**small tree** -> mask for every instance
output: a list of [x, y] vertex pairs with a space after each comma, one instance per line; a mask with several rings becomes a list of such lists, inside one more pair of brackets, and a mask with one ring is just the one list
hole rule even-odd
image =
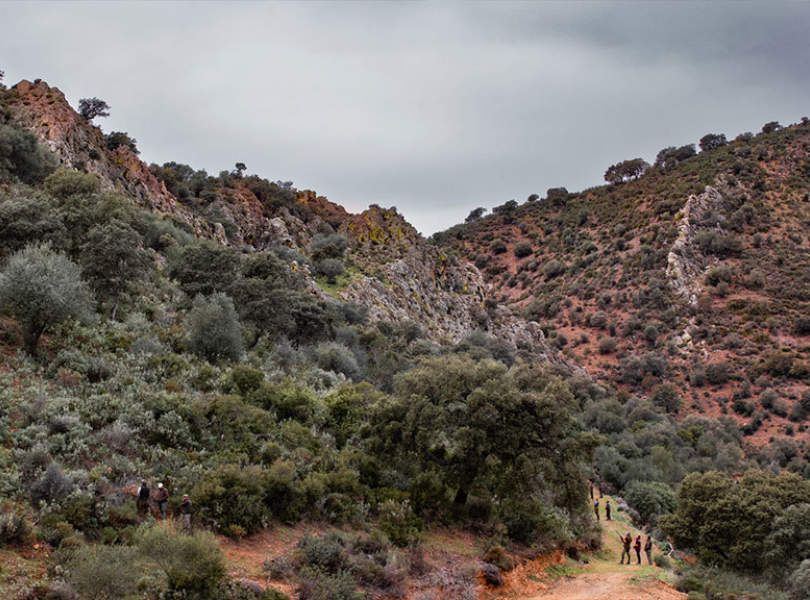
[[83, 117], [89, 121], [97, 117], [105, 117], [109, 116], [110, 106], [104, 101], [98, 98], [92, 97], [94, 98], [84, 98], [79, 100], [79, 112]]
[[235, 169], [237, 177], [241, 178], [243, 176], [243, 172], [247, 169], [245, 163], [241, 162], [237, 162], [236, 164], [235, 162]]
[[239, 320], [231, 298], [223, 293], [215, 293], [208, 297], [198, 296], [187, 318], [190, 340], [190, 347], [193, 352], [213, 362], [220, 359], [239, 360], [243, 352], [243, 343]]
[[777, 121], [771, 121], [762, 126], [762, 133], [767, 134], [774, 132], [782, 128], [781, 124]]
[[94, 290], [100, 295], [114, 302], [111, 317], [115, 319], [121, 293], [125, 291], [145, 275], [149, 267], [149, 257], [143, 248], [141, 235], [125, 223], [113, 218], [110, 222], [91, 228], [81, 252], [81, 261], [84, 266], [84, 273], [89, 279]]
[[482, 217], [486, 213], [486, 209], [482, 207], [479, 207], [472, 210], [466, 218], [464, 222], [469, 223], [476, 221]]
[[646, 170], [650, 165], [640, 158], [634, 159], [626, 160], [611, 166], [605, 171], [604, 179], [608, 182], [614, 184], [629, 180], [638, 179]]
[[91, 310], [91, 296], [88, 286], [81, 280], [79, 267], [62, 254], [52, 251], [48, 245], [28, 247], [11, 256], [5, 269], [0, 274], [0, 308], [17, 319], [22, 326], [25, 349], [35, 356], [40, 337], [49, 327], [72, 318], [88, 316]]
[[127, 132], [115, 131], [104, 136], [106, 146], [111, 151], [123, 146], [128, 148], [137, 155], [139, 151], [137, 148], [137, 140], [129, 136]]
[[699, 146], [704, 153], [726, 145], [727, 141], [725, 134], [710, 134], [703, 135], [699, 142]]

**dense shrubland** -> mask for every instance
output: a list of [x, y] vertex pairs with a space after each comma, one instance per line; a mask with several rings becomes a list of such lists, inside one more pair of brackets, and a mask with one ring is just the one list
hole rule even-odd
[[[683, 194], [697, 191], [715, 175], [704, 153], [738, 157], [740, 179], [761, 177], [760, 167], [740, 154], [748, 139], [725, 145], [707, 138], [703, 153], [668, 148], [654, 167], [634, 163], [616, 171], [616, 186], [576, 194], [554, 187], [545, 201], [508, 202], [486, 217], [474, 210], [468, 223], [485, 228], [495, 219], [523, 228], [528, 240], [514, 245], [486, 229], [480, 247], [519, 264], [512, 287], [532, 290], [525, 314], [543, 324], [553, 345], [567, 350], [590, 341], [561, 329], [561, 320], [590, 330], [599, 355], [616, 358], [615, 389], [562, 368], [519, 357], [516, 347], [481, 330], [456, 343], [427, 338], [419, 323], [368, 321], [366, 308], [321, 294], [308, 274], [319, 273], [329, 285], [348, 267], [347, 241], [325, 221], [301, 251], [277, 243], [265, 251], [240, 251], [195, 238], [182, 223], [142, 211], [127, 198], [101, 191], [98, 177], [56, 165], [29, 133], [0, 124], [0, 327], [0, 545], [22, 545], [37, 540], [54, 548], [50, 590], [32, 590], [33, 597], [71, 597], [71, 588], [89, 597], [188, 598], [277, 598], [228, 582], [214, 538], [204, 532], [186, 536], [138, 516], [131, 489], [143, 478], [168, 484], [173, 513], [185, 491], [193, 497], [195, 524], [238, 539], [271, 524], [310, 520], [365, 530], [355, 535], [332, 534], [303, 539], [289, 560], [266, 565], [269, 573], [294, 581], [300, 598], [353, 598], [356, 586], [401, 596], [405, 575], [425, 569], [417, 547], [425, 529], [439, 525], [469, 528], [485, 539], [491, 569], [511, 567], [503, 546], [536, 550], [576, 544], [599, 545], [587, 500], [587, 479], [594, 476], [629, 503], [632, 518], [724, 569], [757, 570], [751, 556], [763, 556], [769, 575], [807, 579], [807, 449], [785, 437], [758, 451], [744, 442], [773, 413], [803, 426], [810, 410], [807, 392], [788, 404], [778, 384], [808, 377], [803, 351], [772, 350], [753, 366], [733, 356], [693, 366], [688, 374], [693, 387], [739, 384], [719, 418], [683, 413], [693, 405], [671, 380], [678, 368], [671, 336], [679, 324], [669, 286], [652, 272], [665, 260], [675, 229], [642, 221], [638, 214], [600, 234], [587, 226], [623, 215], [617, 187], [656, 194], [655, 214], [673, 215]], [[765, 221], [762, 205], [741, 197], [731, 200], [731, 216], [708, 216], [698, 239], [699, 251], [719, 259], [705, 279], [721, 298], [742, 284], [753, 290], [771, 284], [731, 258], [749, 260], [735, 235]], [[279, 207], [305, 217], [290, 184], [244, 176], [244, 164], [215, 178], [177, 162], [151, 169], [180, 200], [201, 211], [239, 180], [268, 208]], [[752, 320], [777, 314], [775, 307], [740, 299], [728, 307]], [[442, 572], [436, 582], [465, 598], [470, 581]], [[740, 350], [759, 338], [723, 329], [725, 347]], [[135, 141], [120, 131], [106, 140], [111, 147], [134, 146]], [[683, 176], [677, 190], [669, 189], [664, 170]], [[694, 322], [702, 329], [707, 308], [699, 303]], [[713, 234], [719, 218], [727, 219], [729, 233]], [[810, 330], [797, 318], [790, 327], [802, 336]], [[728, 412], [751, 419], [741, 429]], [[600, 271], [621, 256], [621, 270]], [[786, 319], [793, 319], [804, 305], [794, 303]], [[706, 328], [695, 337], [722, 335]], [[754, 406], [752, 384], [761, 390]]]

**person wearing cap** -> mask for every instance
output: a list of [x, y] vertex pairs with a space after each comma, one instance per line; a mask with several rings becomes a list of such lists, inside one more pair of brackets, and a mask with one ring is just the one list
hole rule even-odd
[[164, 521], [166, 518], [167, 506], [168, 502], [169, 494], [165, 487], [164, 487], [163, 483], [158, 483], [158, 487], [157, 491], [155, 495], [155, 500], [157, 503], [161, 513], [161, 517]]
[[185, 494], [180, 505], [180, 510], [182, 517], [183, 528], [188, 534], [192, 534], [191, 525], [191, 502], [188, 494]]

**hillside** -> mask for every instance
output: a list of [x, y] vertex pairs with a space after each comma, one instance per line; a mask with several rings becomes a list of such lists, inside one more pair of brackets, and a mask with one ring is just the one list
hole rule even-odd
[[755, 136], [743, 135], [729, 143], [665, 166], [653, 166], [636, 179], [569, 194], [564, 188], [550, 189], [546, 197], [504, 204], [490, 214], [435, 235], [437, 244], [476, 264], [482, 271], [495, 299], [542, 326], [551, 343], [601, 381], [650, 397], [676, 414], [732, 415], [757, 446], [784, 435], [807, 441], [805, 419], [810, 403], [810, 246], [806, 229], [810, 223], [810, 125], [806, 122]]
[[[395, 209], [373, 205], [355, 216], [315, 192], [250, 174], [241, 162], [215, 176], [179, 162], [146, 165], [128, 132], [106, 132], [68, 105], [61, 91], [38, 80], [0, 88], [0, 597], [27, 600], [123, 599], [128, 600], [358, 600], [362, 598], [485, 598], [580, 597], [594, 586], [611, 598], [642, 590], [648, 595], [679, 598], [667, 581], [686, 591], [736, 594], [755, 580], [771, 599], [785, 599], [787, 574], [800, 582], [810, 571], [810, 550], [783, 553], [804, 535], [810, 474], [805, 425], [805, 262], [805, 124], [732, 143], [630, 181], [575, 194], [556, 189], [545, 200], [504, 205], [497, 213], [425, 241]], [[686, 554], [628, 576], [614, 570], [612, 529], [593, 515], [593, 489], [612, 494], [620, 519], [708, 560], [711, 573]], [[687, 380], [697, 397], [680, 396]], [[730, 410], [723, 395], [738, 394]]]

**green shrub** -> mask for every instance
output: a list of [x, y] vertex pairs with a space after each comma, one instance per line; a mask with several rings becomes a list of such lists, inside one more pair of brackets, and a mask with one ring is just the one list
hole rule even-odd
[[110, 598], [124, 598], [129, 596], [136, 587], [141, 575], [140, 570], [136, 565], [136, 550], [130, 547], [94, 545], [77, 547], [71, 554], [66, 566], [69, 573], [69, 581], [81, 598], [89, 600], [106, 600]]
[[396, 546], [403, 547], [414, 544], [418, 541], [422, 527], [422, 522], [414, 513], [408, 500], [400, 502], [393, 500], [388, 500], [379, 507], [378, 526]]
[[618, 344], [618, 339], [610, 336], [600, 338], [598, 345], [598, 350], [600, 354], [609, 354], [613, 353], [616, 349]]
[[533, 250], [530, 242], [524, 242], [517, 243], [513, 250], [514, 254], [517, 258], [523, 258], [531, 255]]
[[27, 184], [33, 185], [40, 182], [53, 171], [56, 163], [53, 156], [43, 147], [39, 143], [35, 135], [23, 129], [7, 124], [0, 124], [0, 183], [11, 183], [17, 180]]
[[234, 384], [241, 395], [246, 396], [252, 392], [259, 389], [265, 380], [265, 374], [260, 370], [243, 365], [237, 365], [231, 372], [231, 378]]
[[345, 267], [342, 260], [335, 258], [327, 258], [317, 262], [317, 272], [325, 277], [326, 277], [328, 283], [335, 284], [338, 276], [342, 275], [345, 271]]
[[222, 293], [216, 293], [208, 297], [199, 296], [195, 299], [193, 307], [187, 318], [189, 334], [189, 344], [192, 351], [212, 362], [222, 359], [237, 361], [241, 358], [243, 351], [243, 341], [239, 321], [232, 300], [226, 295]]
[[675, 493], [669, 485], [661, 482], [652, 482], [632, 481], [625, 489], [624, 494], [627, 501], [638, 513], [642, 523], [655, 526], [658, 516], [673, 511], [676, 505]]
[[81, 280], [80, 268], [63, 254], [52, 251], [48, 245], [27, 247], [11, 256], [5, 268], [0, 274], [0, 309], [15, 317], [21, 323], [26, 350], [31, 354], [35, 354], [42, 334], [51, 327], [72, 318], [89, 317], [91, 310], [91, 296], [87, 285]]
[[542, 267], [542, 272], [546, 280], [550, 280], [564, 273], [566, 269], [566, 265], [560, 261], [556, 260], [550, 260]]
[[296, 593], [299, 600], [362, 600], [363, 595], [355, 591], [357, 586], [352, 575], [346, 571], [341, 571], [335, 574], [326, 574], [316, 569], [304, 568], [299, 575], [299, 582], [296, 588]]
[[97, 193], [100, 188], [100, 179], [97, 175], [84, 173], [76, 170], [60, 168], [47, 177], [44, 181], [44, 186], [48, 193], [57, 198], [64, 199], [74, 195], [88, 195]]
[[653, 554], [653, 561], [656, 566], [660, 568], [667, 569], [672, 569], [672, 563], [668, 556], [664, 554]]
[[32, 532], [30, 524], [23, 515], [13, 511], [2, 511], [0, 514], [0, 546], [24, 544], [29, 540]]
[[727, 382], [729, 378], [729, 365], [725, 362], [708, 363], [705, 368], [705, 375], [706, 379], [710, 384], [717, 385], [721, 385]]
[[154, 527], [141, 529], [136, 537], [136, 546], [139, 554], [145, 559], [155, 564], [166, 575], [169, 592], [181, 593], [194, 598], [212, 598], [225, 573], [225, 564], [215, 536], [208, 531], [197, 531], [191, 536], [171, 531], [165, 527]]
[[271, 514], [265, 499], [265, 471], [259, 467], [253, 466], [242, 468], [237, 465], [222, 465], [208, 472], [195, 486], [191, 494], [200, 513], [201, 519], [223, 533], [233, 533], [232, 526], [238, 526], [248, 535], [268, 525]]
[[490, 249], [493, 254], [497, 255], [505, 253], [508, 249], [506, 244], [504, 240], [499, 238], [495, 240], [490, 244]]

